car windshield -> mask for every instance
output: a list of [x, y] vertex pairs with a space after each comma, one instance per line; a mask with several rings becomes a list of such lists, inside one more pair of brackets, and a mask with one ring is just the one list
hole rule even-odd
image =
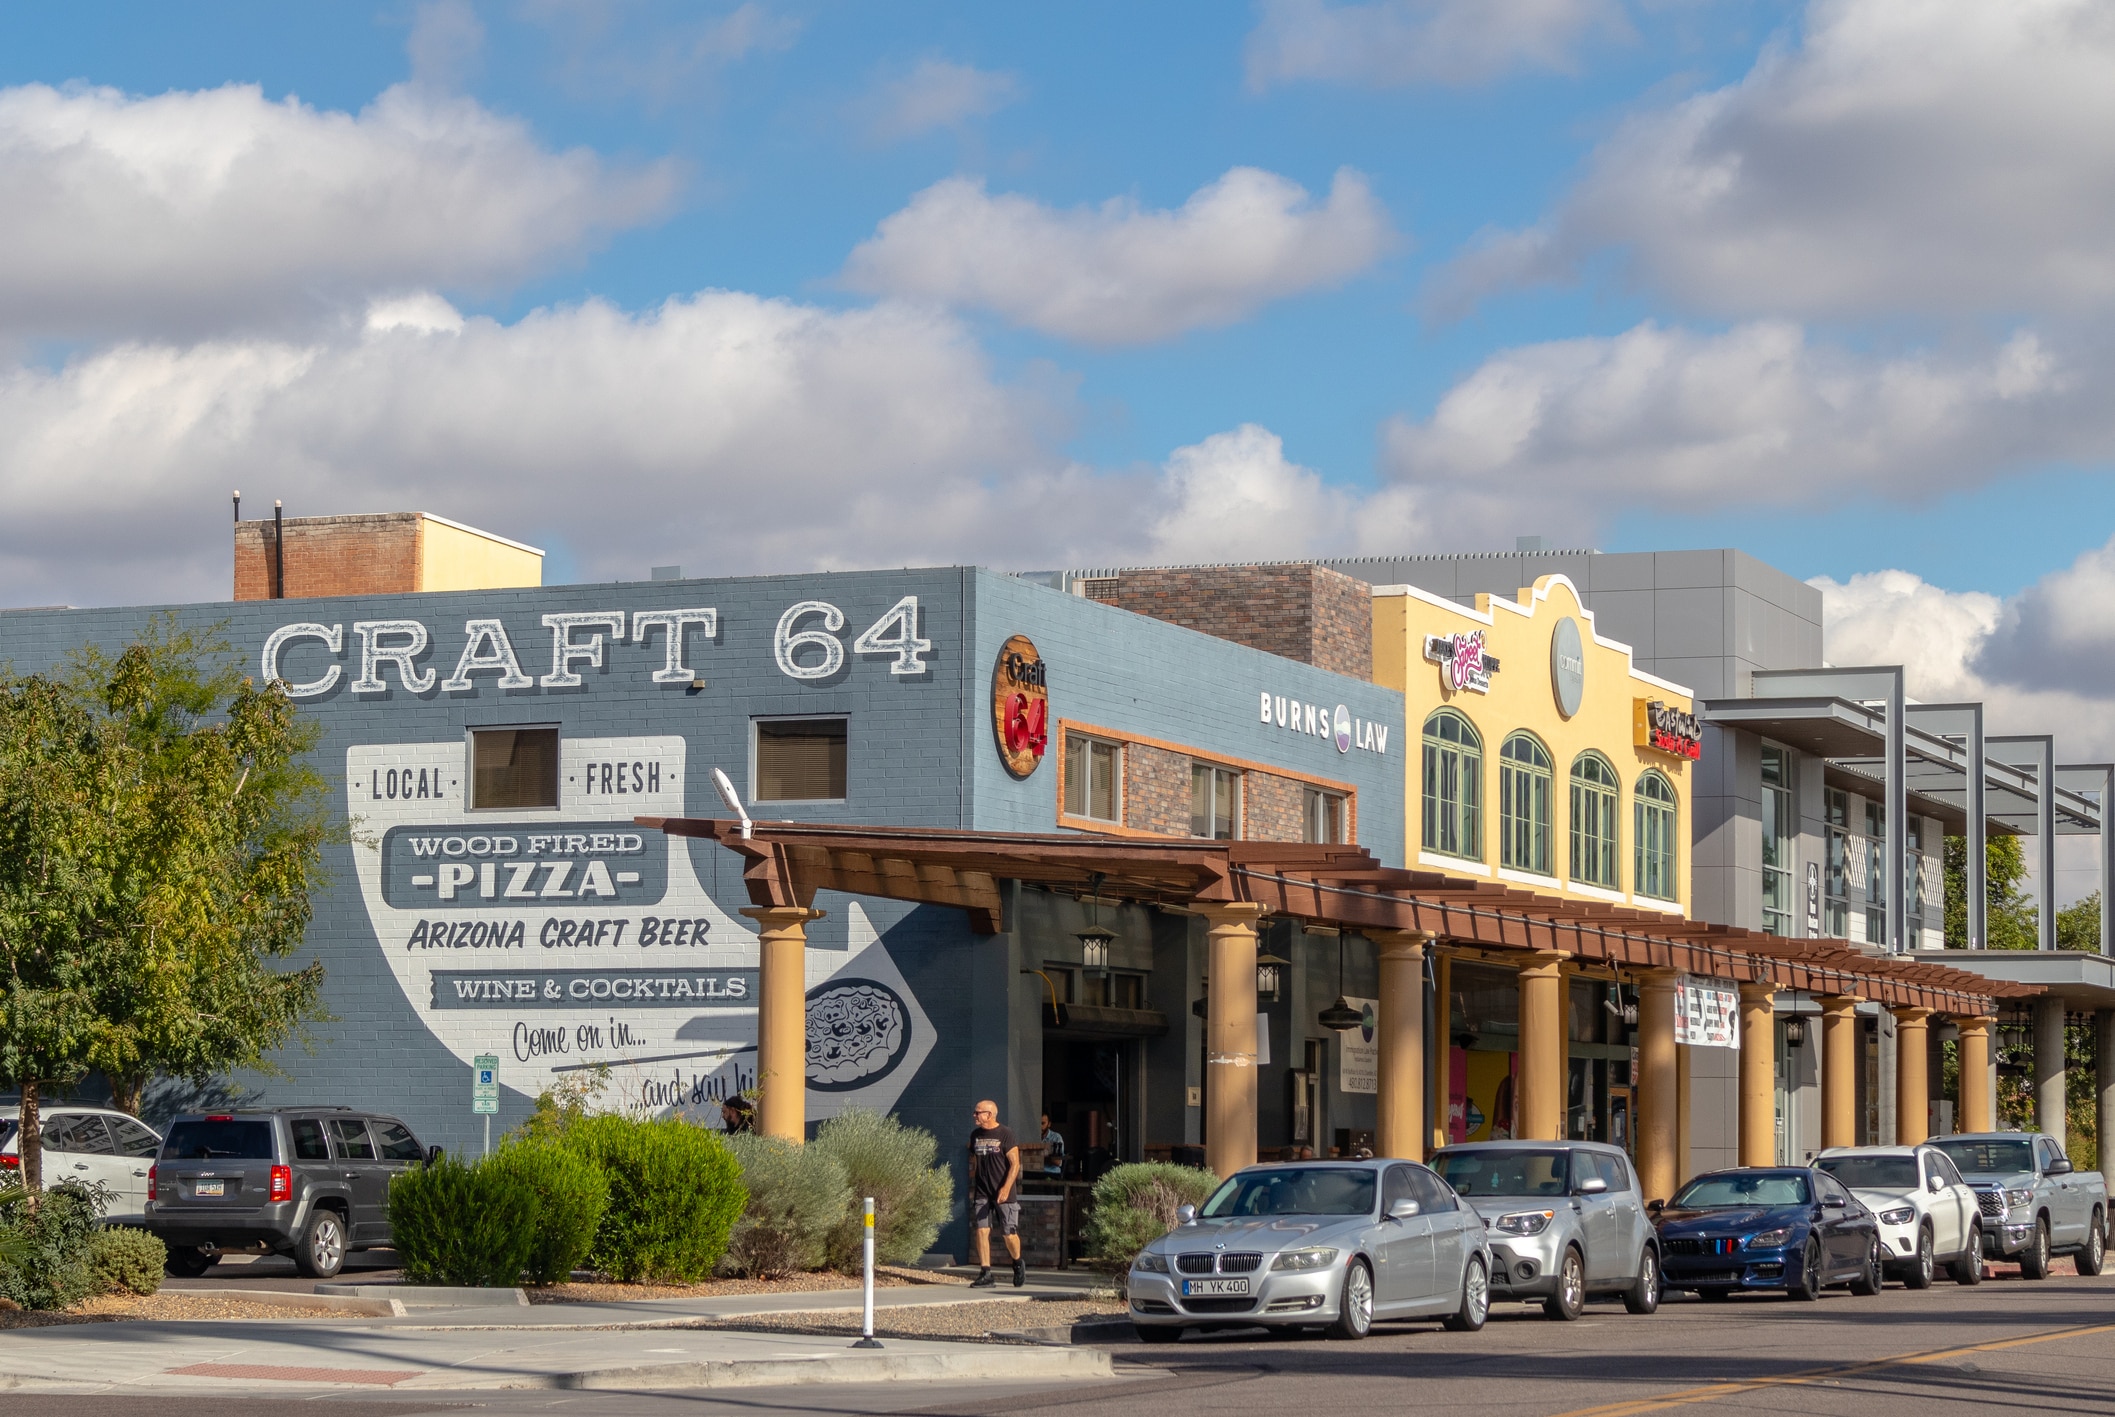
[[171, 1159], [272, 1159], [271, 1124], [260, 1120], [206, 1120], [180, 1121], [173, 1125], [164, 1143], [163, 1155]]
[[1375, 1172], [1369, 1169], [1287, 1168], [1244, 1171], [1227, 1181], [1207, 1202], [1200, 1213], [1204, 1218], [1310, 1215], [1342, 1216], [1371, 1214], [1375, 1201]]
[[1993, 1173], [2032, 1172], [2034, 1168], [2031, 1141], [2023, 1139], [1988, 1140], [1950, 1139], [1933, 1142], [1935, 1146], [1953, 1160], [1961, 1171], [1969, 1173]]
[[1568, 1153], [1558, 1150], [1493, 1149], [1485, 1150], [1450, 1151], [1437, 1157], [1432, 1166], [1460, 1195], [1472, 1197], [1552, 1197], [1566, 1194]]
[[1906, 1156], [1842, 1156], [1822, 1158], [1815, 1164], [1849, 1188], [1889, 1191], [1915, 1191], [1920, 1185], [1917, 1158]]
[[1701, 1176], [1681, 1189], [1669, 1204], [1678, 1209], [1716, 1209], [1807, 1204], [1810, 1200], [1807, 1181], [1803, 1176], [1779, 1173], [1725, 1174]]

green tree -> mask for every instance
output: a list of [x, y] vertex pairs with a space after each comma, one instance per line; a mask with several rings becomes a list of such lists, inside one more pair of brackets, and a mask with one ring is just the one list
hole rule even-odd
[[[2018, 836], [1994, 835], [1986, 839], [1986, 910], [1987, 936], [1984, 948], [2025, 950], [2036, 948], [2037, 911], [2019, 887], [2028, 872]], [[1966, 838], [1947, 837], [1944, 845], [1945, 939], [1946, 948], [1968, 947], [1967, 908]]]
[[2101, 892], [2095, 892], [2059, 910], [2057, 918], [2057, 944], [2059, 949], [2098, 953], [2101, 942]]

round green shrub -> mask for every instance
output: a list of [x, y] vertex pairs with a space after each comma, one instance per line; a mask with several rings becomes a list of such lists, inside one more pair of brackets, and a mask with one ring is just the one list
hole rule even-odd
[[431, 1165], [399, 1173], [391, 1179], [388, 1201], [392, 1238], [407, 1280], [415, 1284], [505, 1287], [517, 1285], [536, 1245], [537, 1196], [506, 1171], [486, 1164], [469, 1166], [445, 1156]]
[[112, 1226], [99, 1229], [92, 1238], [88, 1262], [97, 1292], [112, 1293], [121, 1291], [143, 1296], [157, 1292], [163, 1280], [167, 1258], [167, 1248], [160, 1238], [142, 1229]]
[[827, 1244], [827, 1260], [834, 1269], [855, 1272], [863, 1262], [863, 1198], [872, 1197], [876, 1203], [876, 1260], [881, 1263], [912, 1263], [930, 1250], [954, 1206], [951, 1172], [936, 1163], [936, 1143], [933, 1134], [872, 1111], [852, 1109], [822, 1123], [809, 1147], [835, 1159], [843, 1168], [851, 1191], [845, 1217], [832, 1229]]
[[772, 1279], [821, 1267], [826, 1258], [826, 1240], [843, 1219], [851, 1193], [842, 1164], [815, 1145], [799, 1146], [782, 1138], [743, 1133], [726, 1139], [738, 1162], [748, 1198], [744, 1212], [731, 1233], [725, 1263], [736, 1272], [750, 1278]]
[[0, 1251], [9, 1257], [0, 1266], [0, 1295], [25, 1309], [44, 1310], [64, 1309], [97, 1291], [97, 1281], [90, 1264], [103, 1202], [99, 1194], [76, 1182], [66, 1181], [43, 1190], [33, 1210], [26, 1193], [18, 1190], [0, 1202]]
[[719, 1134], [676, 1118], [642, 1121], [612, 1113], [580, 1118], [564, 1129], [560, 1143], [601, 1168], [609, 1183], [609, 1200], [588, 1255], [589, 1265], [622, 1281], [672, 1280], [691, 1284], [711, 1275], [725, 1253], [731, 1229], [744, 1210], [747, 1198], [733, 1153]]
[[1220, 1184], [1212, 1171], [1164, 1163], [1132, 1163], [1113, 1167], [1095, 1184], [1086, 1231], [1089, 1258], [1096, 1267], [1112, 1273], [1127, 1273], [1140, 1249], [1175, 1228], [1177, 1206], [1202, 1204]]
[[532, 1241], [524, 1267], [532, 1284], [543, 1285], [565, 1282], [587, 1256], [609, 1202], [609, 1182], [599, 1167], [582, 1155], [551, 1140], [510, 1142], [479, 1164], [535, 1199]]

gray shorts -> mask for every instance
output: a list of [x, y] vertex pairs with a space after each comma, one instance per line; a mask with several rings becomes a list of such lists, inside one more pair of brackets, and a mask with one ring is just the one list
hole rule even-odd
[[970, 1203], [972, 1227], [979, 1230], [993, 1229], [993, 1218], [996, 1213], [1001, 1235], [1013, 1235], [1017, 1233], [1020, 1206], [1018, 1201], [997, 1202], [988, 1197], [973, 1194]]

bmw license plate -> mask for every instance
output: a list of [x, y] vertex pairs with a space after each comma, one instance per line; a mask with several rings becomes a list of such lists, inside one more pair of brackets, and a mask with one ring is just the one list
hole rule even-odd
[[1250, 1292], [1250, 1279], [1237, 1278], [1183, 1280], [1182, 1293], [1184, 1297], [1232, 1296], [1247, 1296]]
[[199, 1198], [222, 1198], [225, 1194], [225, 1180], [202, 1180], [194, 1183], [194, 1195]]

